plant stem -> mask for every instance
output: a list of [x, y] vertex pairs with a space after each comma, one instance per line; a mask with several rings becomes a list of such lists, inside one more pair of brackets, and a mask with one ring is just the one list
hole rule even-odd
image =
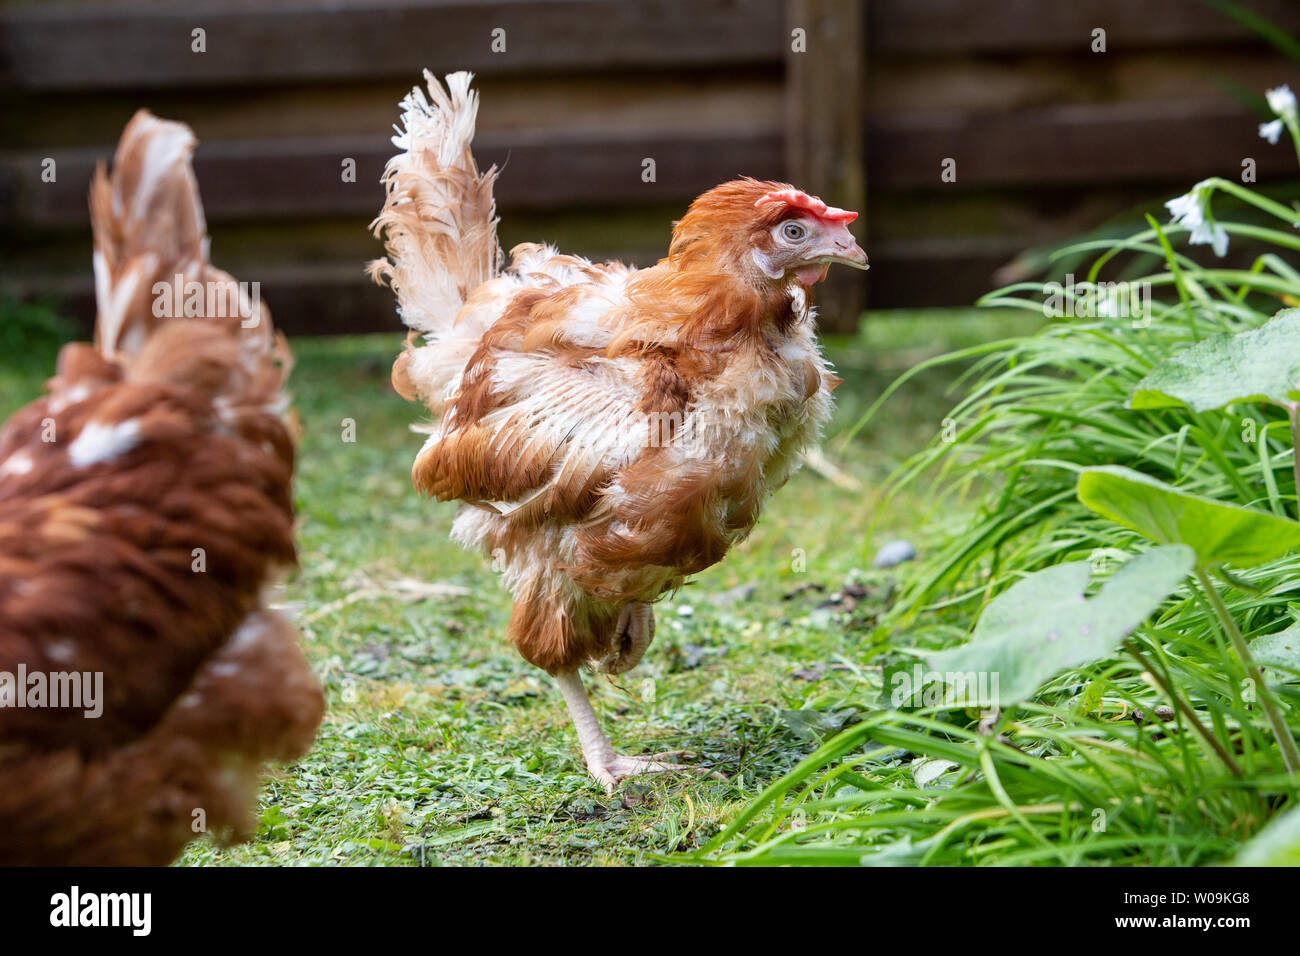
[[1274, 201], [1232, 181], [1217, 177], [1212, 177], [1202, 182], [1212, 188], [1224, 191], [1270, 214], [1294, 227], [1299, 217], [1296, 210]]
[[1289, 419], [1293, 446], [1293, 474], [1296, 484], [1297, 515], [1300, 520], [1300, 429], [1298, 429], [1297, 415], [1298, 403], [1291, 402], [1286, 405]]
[[1243, 776], [1243, 771], [1223, 745], [1199, 720], [1192, 708], [1174, 689], [1170, 682], [1162, 675], [1140, 651], [1132, 640], [1127, 640], [1125, 644], [1128, 651], [1145, 671], [1150, 673], [1189, 723], [1210, 746], [1233, 774], [1238, 777]]
[[1287, 121], [1285, 124], [1291, 136], [1297, 155], [1297, 159], [1300, 160], [1300, 123], [1291, 122]]
[[1300, 772], [1300, 757], [1295, 740], [1271, 691], [1260, 669], [1254, 660], [1241, 633], [1218, 592], [1216, 587], [1202, 568], [1197, 567], [1194, 572], [1212, 605], [1221, 624], [1249, 677], [1253, 680], [1258, 690], [1259, 699], [1278, 743], [1288, 772], [1294, 774]]

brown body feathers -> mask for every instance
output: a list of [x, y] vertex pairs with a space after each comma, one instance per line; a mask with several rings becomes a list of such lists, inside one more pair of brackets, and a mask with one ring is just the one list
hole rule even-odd
[[[263, 591], [295, 559], [291, 489], [295, 453], [282, 391], [289, 353], [257, 298], [207, 262], [205, 224], [189, 159], [195, 142], [188, 128], [140, 112], [124, 131], [110, 179], [101, 168], [91, 190], [98, 306], [95, 345], [66, 345], [45, 396], [17, 413], [0, 432], [0, 673], [58, 675], [102, 675], [101, 715], [84, 716], [85, 707], [0, 706], [0, 864], [166, 864], [200, 831], [244, 835], [263, 761], [295, 759], [311, 745], [324, 706], [319, 686], [302, 656], [293, 627], [265, 606]], [[206, 291], [201, 304], [169, 318], [156, 302], [186, 302], [191, 282]]]

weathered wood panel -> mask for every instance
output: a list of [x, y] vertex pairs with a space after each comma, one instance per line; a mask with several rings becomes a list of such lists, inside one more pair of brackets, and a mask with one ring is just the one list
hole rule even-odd
[[[461, 0], [339, 0], [327, 4], [297, 0], [247, 3], [207, 0], [168, 5], [112, 1], [92, 4], [49, 4], [0, 10], [0, 83], [32, 91], [219, 86], [416, 76], [421, 68], [515, 73], [703, 66], [714, 68], [779, 59], [782, 15], [779, 0], [705, 0], [626, 3], [621, 0], [535, 0], [531, 2], [477, 2]], [[191, 36], [194, 29], [204, 29], [205, 52], [193, 52]]]
[[[687, 132], [650, 138], [579, 133], [480, 137], [474, 152], [484, 168], [493, 164], [510, 169], [498, 182], [497, 198], [508, 209], [552, 209], [575, 205], [642, 204], [676, 200], [684, 204], [708, 187], [744, 172], [760, 177], [780, 175], [784, 167], [780, 129], [774, 125], [770, 130], [742, 136]], [[194, 160], [210, 222], [258, 218], [321, 218], [340, 215], [373, 216], [383, 199], [378, 179], [394, 149], [380, 138], [317, 138], [202, 143]], [[86, 192], [96, 164], [109, 158], [106, 150], [82, 149], [0, 156], [0, 224], [44, 228], [80, 225], [86, 221]], [[53, 183], [41, 181], [42, 162], [52, 157], [59, 178]], [[642, 160], [655, 159], [657, 172], [654, 183], [641, 180]], [[343, 181], [343, 161], [356, 161], [356, 181]]]
[[[1257, 136], [1257, 121], [1244, 106], [1192, 103], [1167, 104], [1090, 104], [1051, 107], [1005, 113], [958, 114], [935, 112], [869, 120], [872, 181], [885, 188], [946, 189], [967, 184], [981, 187], [1087, 183], [1192, 181], [1210, 175], [1240, 177], [1243, 157], [1254, 158], [1264, 176], [1295, 171], [1294, 152], [1270, 147]], [[956, 159], [956, 184], [943, 183], [939, 176], [942, 159]]]
[[[1256, 40], [1247, 28], [1225, 17], [1200, 0], [936, 0], [871, 0], [869, 29], [874, 47], [883, 53], [918, 55], [1008, 52], [1015, 53], [1034, 50], [1089, 51], [1093, 29], [1105, 29], [1108, 52], [1126, 48], [1189, 47]], [[1300, 33], [1300, 6], [1292, 0], [1248, 0], [1242, 4]]]
[[[1284, 174], [1295, 167], [1286, 148], [1270, 148], [1258, 138], [1250, 113], [1239, 106], [1176, 104], [1084, 105], [981, 115], [932, 113], [892, 116], [869, 121], [871, 183], [878, 190], [916, 189], [961, 191], [968, 188], [1189, 180], [1212, 175], [1238, 176], [1244, 156], [1256, 159], [1261, 175]], [[514, 132], [482, 135], [475, 149], [481, 163], [508, 166], [497, 191], [503, 208], [542, 209], [604, 204], [631, 205], [689, 199], [715, 183], [744, 173], [760, 177], [789, 175], [849, 207], [862, 205], [861, 186], [843, 171], [860, 169], [860, 163], [842, 163], [842, 150], [824, 154], [820, 163], [784, 154], [782, 131], [775, 121], [768, 129], [741, 132], [704, 130], [642, 136], [605, 130]], [[209, 214], [214, 222], [247, 218], [365, 216], [378, 208], [378, 179], [393, 148], [380, 137], [316, 137], [269, 140], [203, 142], [195, 158]], [[109, 157], [107, 148], [0, 154], [0, 222], [48, 229], [84, 223], [85, 193], [95, 163]], [[944, 158], [956, 159], [957, 183], [941, 182], [940, 165]], [[642, 182], [640, 164], [646, 156], [656, 159], [657, 181]], [[41, 163], [53, 157], [59, 176], [54, 184], [41, 181]], [[346, 157], [357, 161], [356, 182], [343, 182], [340, 166]]]
[[[461, 0], [340, 0], [327, 4], [297, 0], [196, 0], [182, 5], [110, 0], [90, 3], [41, 3], [0, 9], [0, 83], [35, 90], [59, 90], [274, 83], [404, 76], [425, 66], [495, 72], [618, 70], [670, 65], [712, 68], [779, 60], [786, 49], [781, 0], [705, 0], [628, 3], [617, 0], [536, 0], [532, 3]], [[1250, 40], [1251, 32], [1197, 0], [1072, 0], [874, 0], [869, 7], [871, 41], [880, 52], [918, 55], [1031, 50], [1088, 50], [1093, 29], [1106, 29], [1109, 48], [1179, 46]], [[1257, 0], [1249, 6], [1300, 32], [1300, 8], [1290, 0]], [[206, 53], [191, 52], [191, 30], [206, 30]], [[505, 29], [505, 52], [492, 51], [493, 30]]]
[[[664, 252], [671, 222], [698, 191], [741, 173], [792, 179], [839, 205], [864, 207], [872, 306], [969, 302], [992, 285], [1021, 248], [1061, 241], [1110, 220], [1130, 225], [1204, 175], [1238, 176], [1242, 158], [1255, 158], [1263, 182], [1296, 175], [1289, 149], [1258, 140], [1254, 116], [1238, 96], [1288, 81], [1300, 89], [1300, 69], [1200, 0], [863, 0], [663, 0], [641, 5], [599, 0], [201, 0], [186, 4], [148, 0], [13, 0], [0, 9], [0, 293], [64, 292], [89, 317], [89, 245], [84, 193], [95, 161], [109, 158], [121, 125], [139, 105], [192, 124], [202, 141], [196, 161], [218, 256], [235, 271], [260, 280], [278, 319], [292, 330], [393, 328], [391, 296], [367, 286], [360, 265], [380, 250], [365, 228], [380, 203], [379, 179], [399, 98], [419, 79], [419, 68], [477, 70], [483, 101], [477, 147], [481, 162], [506, 163], [499, 189], [503, 242], [545, 239], [577, 253], [652, 261]], [[1248, 5], [1300, 31], [1300, 5], [1291, 0], [1247, 0]], [[790, 51], [790, 29], [803, 25], [816, 48], [799, 60]], [[190, 29], [206, 29], [207, 53], [190, 53]], [[1106, 29], [1107, 53], [1090, 53], [1092, 29]], [[957, 182], [941, 182], [939, 162], [957, 160]], [[41, 182], [40, 161], [57, 160], [57, 182]], [[492, 53], [491, 30], [506, 29], [506, 52]], [[356, 183], [340, 177], [342, 158], [357, 160]], [[640, 179], [644, 158], [656, 159], [656, 183]]]

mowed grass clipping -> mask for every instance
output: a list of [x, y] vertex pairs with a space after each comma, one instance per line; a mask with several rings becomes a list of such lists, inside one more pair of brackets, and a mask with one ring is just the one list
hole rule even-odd
[[[272, 771], [263, 789], [255, 838], [224, 849], [209, 837], [192, 844], [180, 861], [189, 865], [284, 865], [631, 864], [686, 858], [732, 821], [755, 796], [806, 757], [853, 714], [841, 705], [880, 680], [872, 661], [889, 639], [875, 624], [900, 586], [899, 573], [872, 570], [870, 558], [879, 542], [904, 536], [925, 553], [927, 541], [953, 533], [961, 518], [927, 494], [896, 496], [882, 515], [876, 509], [886, 475], [933, 439], [954, 399], [949, 389], [962, 369], [946, 365], [917, 379], [846, 446], [836, 440], [899, 373], [942, 351], [1030, 331], [1042, 321], [1022, 313], [959, 311], [876, 314], [856, 337], [831, 340], [827, 350], [846, 381], [835, 393], [839, 407], [825, 446], [861, 489], [845, 489], [806, 468], [776, 495], [754, 534], [721, 563], [658, 606], [659, 633], [642, 666], [616, 680], [591, 678], [592, 697], [616, 746], [630, 753], [689, 748], [728, 781], [688, 777], [642, 778], [608, 798], [588, 777], [562, 701], [547, 675], [524, 662], [502, 639], [511, 600], [482, 556], [461, 551], [446, 539], [455, 506], [420, 500], [409, 484], [410, 463], [423, 438], [408, 427], [424, 419], [388, 387], [388, 370], [402, 336], [295, 340], [291, 391], [302, 429], [296, 490], [300, 568], [272, 598], [297, 620], [308, 657], [326, 689], [328, 709], [315, 749], [299, 763]], [[68, 328], [39, 310], [26, 310], [23, 332], [0, 363], [0, 412], [5, 416], [37, 394]]]

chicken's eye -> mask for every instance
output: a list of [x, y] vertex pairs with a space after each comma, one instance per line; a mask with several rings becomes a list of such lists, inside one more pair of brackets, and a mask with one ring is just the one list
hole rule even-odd
[[806, 237], [808, 233], [807, 228], [800, 223], [791, 221], [784, 224], [781, 233], [784, 238], [789, 241], [796, 242], [800, 241]]

